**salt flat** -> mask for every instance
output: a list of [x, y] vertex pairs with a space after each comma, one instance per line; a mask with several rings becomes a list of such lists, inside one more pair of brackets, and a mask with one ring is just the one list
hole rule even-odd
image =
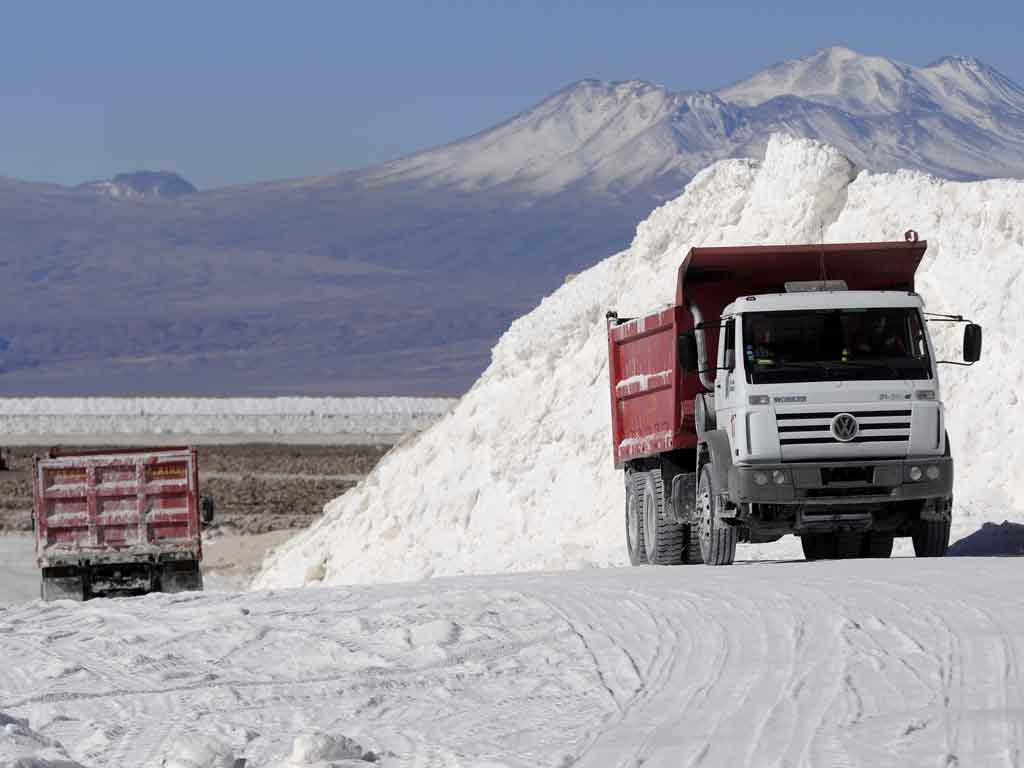
[[1024, 629], [1023, 558], [894, 559], [890, 560], [744, 563], [731, 568], [655, 567], [440, 579], [412, 584], [251, 592], [160, 595], [77, 604], [28, 602], [0, 609], [0, 716], [28, 722], [0, 730], [0, 763], [59, 747], [81, 766], [229, 765], [242, 756], [249, 766], [365, 765], [368, 757], [385, 766], [915, 766], [1020, 766], [1024, 747]]

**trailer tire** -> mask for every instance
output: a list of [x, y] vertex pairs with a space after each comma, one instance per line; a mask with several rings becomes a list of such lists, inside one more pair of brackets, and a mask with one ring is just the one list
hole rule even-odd
[[85, 600], [87, 587], [84, 579], [81, 573], [73, 574], [66, 573], [65, 569], [54, 569], [44, 568], [42, 573], [40, 589], [40, 598], [47, 602], [63, 599], [80, 602]]
[[944, 556], [948, 547], [951, 525], [949, 520], [920, 520], [915, 523], [912, 538], [916, 557], [939, 557]]
[[699, 541], [703, 562], [708, 565], [720, 566], [733, 564], [738, 538], [738, 527], [721, 523], [720, 516], [721, 495], [713, 467], [709, 462], [701, 468], [698, 484], [697, 503]]
[[645, 544], [642, 504], [638, 480], [640, 473], [627, 469], [625, 473], [625, 516], [627, 549], [631, 565], [637, 566], [647, 563]]
[[893, 535], [874, 533], [869, 533], [864, 536], [862, 556], [869, 558], [889, 558], [892, 554], [894, 539]]
[[677, 565], [681, 563], [684, 548], [685, 530], [684, 526], [669, 519], [667, 512], [667, 502], [661, 468], [655, 468], [642, 473], [637, 477], [641, 490], [641, 508], [642, 512], [645, 555], [648, 563], [658, 565]]
[[805, 560], [810, 561], [815, 561], [825, 559], [830, 559], [834, 556], [835, 548], [835, 534], [831, 533], [803, 533], [800, 537]]
[[176, 593], [188, 591], [203, 591], [203, 577], [197, 560], [166, 563], [162, 566], [160, 576], [160, 591], [166, 593]]

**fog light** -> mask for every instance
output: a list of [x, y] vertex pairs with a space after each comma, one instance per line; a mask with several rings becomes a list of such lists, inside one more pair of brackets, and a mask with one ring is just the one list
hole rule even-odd
[[754, 481], [757, 485], [762, 486], [766, 485], [769, 479], [767, 473], [758, 471], [754, 473]]
[[915, 482], [921, 480], [922, 476], [922, 471], [920, 467], [916, 466], [912, 466], [908, 473], [910, 480]]
[[786, 481], [786, 477], [785, 473], [781, 470], [775, 470], [772, 474], [772, 479], [775, 485], [783, 485]]
[[939, 467], [935, 465], [929, 465], [925, 471], [926, 475], [929, 480], [938, 480], [940, 476], [941, 472]]

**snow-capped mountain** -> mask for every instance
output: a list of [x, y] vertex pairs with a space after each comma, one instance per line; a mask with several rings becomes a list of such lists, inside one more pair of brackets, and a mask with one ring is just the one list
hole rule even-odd
[[173, 172], [140, 170], [116, 175], [113, 179], [90, 182], [80, 185], [80, 189], [116, 199], [163, 199], [180, 197], [197, 191], [193, 185], [181, 176]]
[[767, 136], [776, 131], [822, 140], [839, 147], [858, 164], [878, 171], [909, 167], [956, 179], [1024, 175], [1024, 89], [977, 59], [949, 57], [921, 69], [835, 46], [804, 58], [782, 63], [717, 92], [676, 92], [642, 81], [611, 83], [588, 80], [567, 87], [534, 108], [497, 127], [451, 145], [378, 167], [365, 176], [372, 182], [416, 181], [479, 190], [509, 184], [543, 196], [577, 185], [585, 191], [627, 195], [662, 187], [674, 194], [693, 174], [715, 160], [733, 156], [761, 156]]
[[[0, 341], [0, 394], [264, 394], [459, 394], [484, 370], [500, 332], [565, 279], [628, 245], [637, 225], [656, 206], [677, 196], [695, 174], [718, 159], [763, 156], [768, 136], [779, 133], [825, 141], [861, 167], [880, 172], [907, 167], [954, 179], [1024, 176], [1024, 89], [974, 58], [947, 58], [921, 68], [834, 47], [769, 69], [715, 92], [675, 91], [645, 82], [579, 81], [502, 124], [459, 141], [361, 171], [197, 192], [186, 181], [129, 174], [94, 192], [0, 179], [0, 229], [7, 237], [0, 265], [0, 303], [6, 310]], [[105, 194], [154, 196], [146, 205], [111, 205]]]

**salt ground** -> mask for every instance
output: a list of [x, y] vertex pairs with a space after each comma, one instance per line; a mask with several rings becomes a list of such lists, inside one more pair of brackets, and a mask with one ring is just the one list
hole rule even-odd
[[[327, 506], [324, 517], [270, 557], [255, 584], [269, 587], [397, 581], [449, 575], [617, 565], [625, 563], [623, 474], [614, 470], [611, 449], [605, 311], [616, 308], [622, 317], [637, 316], [674, 300], [676, 270], [691, 246], [898, 240], [912, 227], [930, 242], [917, 281], [930, 312], [963, 313], [986, 327], [984, 361], [970, 369], [942, 366], [940, 376], [956, 470], [953, 539], [975, 532], [986, 521], [1024, 522], [1024, 401], [1024, 349], [1018, 329], [1024, 322], [1021, 281], [1024, 270], [1024, 182], [1011, 179], [955, 184], [915, 172], [861, 173], [835, 149], [811, 141], [774, 136], [762, 161], [721, 161], [698, 175], [679, 198], [665, 204], [639, 225], [632, 246], [575, 277], [512, 325], [495, 348], [491, 365], [451, 413], [386, 456], [363, 483]], [[774, 545], [741, 547], [741, 558], [795, 557], [800, 542], [791, 536]], [[959, 360], [958, 327], [935, 325], [932, 329], [942, 358]], [[896, 552], [909, 552], [909, 542], [899, 539]]]
[[[748, 563], [730, 567], [624, 568], [431, 580], [410, 584], [231, 593], [208, 592], [74, 603], [33, 601], [0, 609], [0, 717], [25, 721], [19, 727], [0, 726], [0, 767], [31, 755], [30, 766], [223, 768], [244, 757], [248, 768], [331, 766], [546, 768], [834, 766], [1019, 766], [1024, 750], [1024, 557]], [[64, 752], [74, 763], [55, 761]]]

